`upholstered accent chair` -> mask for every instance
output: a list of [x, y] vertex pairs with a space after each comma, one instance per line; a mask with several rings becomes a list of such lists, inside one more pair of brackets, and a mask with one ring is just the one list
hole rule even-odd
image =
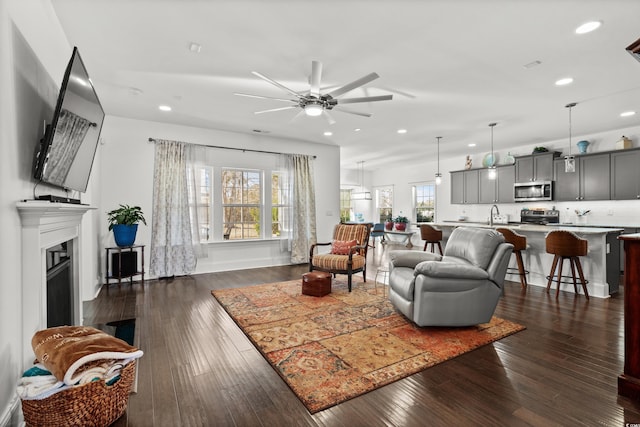
[[[333, 236], [333, 241], [326, 243], [317, 243], [312, 245], [310, 249], [309, 266], [309, 271], [319, 270], [332, 273], [335, 278], [335, 274], [346, 274], [348, 277], [348, 290], [351, 291], [352, 285], [352, 275], [362, 271], [364, 280], [366, 283], [366, 258], [371, 227], [371, 223], [360, 223], [358, 224], [339, 224], [335, 226]], [[315, 253], [318, 246], [332, 246], [331, 252], [319, 254]]]
[[380, 237], [382, 242], [384, 239], [384, 223], [375, 223], [372, 228], [370, 234], [371, 243], [370, 247], [375, 249], [375, 238]]
[[420, 326], [467, 326], [489, 322], [503, 292], [503, 285], [513, 246], [506, 242], [502, 234], [492, 229], [464, 227], [454, 229], [448, 241], [443, 255], [428, 252], [400, 250], [390, 252], [389, 298], [393, 305], [408, 318]]

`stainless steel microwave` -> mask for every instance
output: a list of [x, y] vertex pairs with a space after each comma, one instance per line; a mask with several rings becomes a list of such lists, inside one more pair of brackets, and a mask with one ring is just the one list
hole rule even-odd
[[553, 181], [539, 181], [541, 182], [536, 182], [514, 183], [514, 198], [515, 202], [540, 201], [548, 201], [553, 200]]

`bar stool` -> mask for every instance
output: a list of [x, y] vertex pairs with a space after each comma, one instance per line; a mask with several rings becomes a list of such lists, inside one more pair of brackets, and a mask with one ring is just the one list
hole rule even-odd
[[527, 241], [526, 236], [521, 235], [508, 228], [497, 228], [496, 231], [500, 232], [505, 237], [505, 241], [513, 245], [513, 252], [516, 256], [517, 268], [508, 268], [507, 271], [514, 273], [517, 271], [519, 275], [522, 289], [527, 289], [527, 281], [526, 276], [530, 271], [525, 270], [521, 251], [526, 250], [527, 248]]
[[[546, 252], [554, 255], [550, 274], [548, 277], [547, 291], [548, 293], [553, 280], [557, 283], [556, 298], [558, 298], [561, 283], [572, 283], [561, 279], [571, 277], [575, 293], [578, 294], [576, 278], [576, 269], [577, 269], [584, 293], [587, 299], [589, 299], [588, 291], [586, 285], [588, 282], [585, 278], [579, 256], [586, 256], [588, 251], [588, 241], [579, 237], [571, 231], [561, 230], [555, 230], [548, 233], [545, 239], [546, 248]], [[562, 276], [562, 268], [565, 259], [569, 259], [571, 268], [572, 276]], [[554, 276], [557, 266], [558, 270], [557, 278]]]
[[425, 241], [423, 252], [427, 250], [427, 245], [431, 243], [431, 252], [435, 253], [435, 244], [437, 244], [441, 256], [443, 253], [440, 241], [442, 240], [442, 231], [430, 225], [426, 224], [421, 224], [420, 227], [421, 239]]

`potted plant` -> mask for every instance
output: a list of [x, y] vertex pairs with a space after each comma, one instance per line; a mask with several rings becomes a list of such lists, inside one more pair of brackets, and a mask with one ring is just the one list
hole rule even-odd
[[395, 218], [394, 217], [395, 229], [398, 231], [405, 231], [407, 226], [407, 224], [409, 221], [407, 217], [400, 215]]
[[389, 231], [393, 230], [394, 224], [393, 218], [392, 218], [390, 214], [389, 216], [385, 221], [385, 228], [388, 232]]
[[146, 225], [146, 222], [143, 212], [139, 206], [122, 205], [118, 208], [107, 213], [107, 219], [109, 223], [109, 231], [113, 230], [116, 244], [120, 247], [124, 247], [134, 245], [136, 235], [139, 221]]

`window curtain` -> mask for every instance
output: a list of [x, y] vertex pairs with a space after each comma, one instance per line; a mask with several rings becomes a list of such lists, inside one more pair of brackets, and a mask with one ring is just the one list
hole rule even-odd
[[285, 172], [287, 193], [287, 203], [290, 207], [289, 212], [283, 220], [283, 227], [286, 233], [283, 241], [291, 253], [291, 262], [295, 264], [309, 262], [309, 251], [311, 244], [316, 243], [316, 220], [315, 195], [313, 165], [311, 156], [294, 154], [284, 154], [279, 158]]
[[80, 116], [65, 109], [62, 109], [57, 123], [53, 141], [49, 155], [49, 162], [46, 173], [48, 182], [64, 185], [70, 166], [74, 159], [91, 125], [90, 121]]
[[186, 144], [174, 141], [157, 140], [155, 147], [154, 180], [153, 187], [153, 209], [150, 266], [150, 273], [158, 277], [166, 277], [189, 274], [194, 271], [197, 263], [196, 250], [192, 236], [192, 225], [189, 210], [189, 206], [187, 182], [187, 151]]

